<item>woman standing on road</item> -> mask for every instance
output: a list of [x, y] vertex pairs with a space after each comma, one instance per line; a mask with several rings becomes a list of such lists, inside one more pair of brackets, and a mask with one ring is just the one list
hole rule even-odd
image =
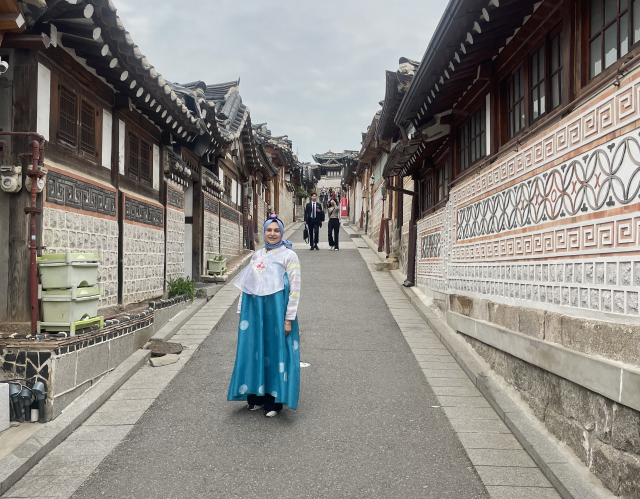
[[329, 201], [329, 205], [327, 209], [329, 217], [328, 230], [328, 239], [330, 247], [334, 250], [339, 250], [339, 241], [340, 219], [339, 221], [340, 213], [340, 209], [334, 198]]
[[298, 403], [300, 379], [299, 332], [297, 316], [300, 288], [300, 263], [290, 241], [282, 240], [284, 229], [283, 224], [274, 213], [265, 223], [263, 228], [264, 248], [255, 252], [250, 263], [234, 283], [243, 292], [237, 307], [240, 318], [236, 359], [228, 393], [228, 401], [247, 401], [249, 411], [264, 408], [265, 417], [275, 417], [284, 405], [295, 410]]

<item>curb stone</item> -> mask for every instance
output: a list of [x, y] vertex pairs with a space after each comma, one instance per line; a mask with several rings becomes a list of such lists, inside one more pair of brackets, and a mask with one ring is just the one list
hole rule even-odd
[[59, 417], [48, 423], [4, 458], [0, 462], [0, 496], [6, 492], [47, 454], [63, 441], [98, 409], [121, 386], [141, 367], [145, 364], [151, 355], [150, 351], [141, 349], [136, 351], [111, 372], [68, 406]]
[[185, 309], [175, 316], [149, 339], [150, 342], [162, 342], [166, 341], [170, 338], [189, 320], [208, 302], [209, 298], [196, 298], [189, 307]]
[[499, 385], [486, 373], [484, 367], [475, 359], [461, 339], [457, 337], [455, 332], [422, 301], [413, 288], [403, 287], [403, 280], [399, 271], [390, 271], [391, 277], [418, 312], [486, 399], [563, 499], [602, 499], [615, 497], [602, 486], [586, 467], [579, 465], [561, 452]]

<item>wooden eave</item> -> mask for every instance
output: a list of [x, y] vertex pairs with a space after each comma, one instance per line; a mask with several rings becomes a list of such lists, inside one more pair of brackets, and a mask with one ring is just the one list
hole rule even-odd
[[[522, 28], [525, 17], [532, 14], [536, 0], [499, 0], [499, 7], [495, 7], [496, 2], [486, 2], [486, 0], [461, 0], [450, 4], [440, 25], [447, 25], [445, 32], [435, 33], [439, 38], [433, 47], [429, 47], [395, 118], [398, 125], [403, 127], [408, 119], [417, 127], [428, 121], [435, 115], [452, 108], [465, 91], [471, 86], [478, 76], [478, 66], [491, 61], [507, 46], [507, 40], [514, 36], [516, 29]], [[448, 11], [451, 7], [456, 11]]]
[[116, 13], [116, 9], [110, 0], [84, 0], [73, 6], [67, 2], [58, 2], [42, 15], [31, 30], [35, 33], [57, 31], [60, 45], [75, 50], [76, 56], [80, 58], [117, 91], [129, 97], [136, 108], [158, 127], [172, 133], [180, 142], [187, 143], [193, 142], [202, 134], [209, 133], [203, 120], [188, 109], [183, 101], [170, 87], [164, 79], [147, 60], [124, 27]]

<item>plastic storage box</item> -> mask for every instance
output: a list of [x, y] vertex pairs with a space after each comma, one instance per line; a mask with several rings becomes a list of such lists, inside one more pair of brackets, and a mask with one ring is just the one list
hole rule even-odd
[[211, 259], [207, 260], [207, 271], [208, 275], [221, 274], [226, 270], [226, 263], [227, 259], [225, 258], [222, 260], [217, 260]]
[[78, 287], [74, 286], [68, 289], [55, 289], [43, 290], [41, 286], [39, 291], [42, 307], [43, 319], [43, 323], [61, 323], [68, 324], [83, 320], [95, 318], [98, 314], [98, 307], [101, 294], [101, 288], [97, 285], [89, 287]]
[[68, 250], [66, 253], [48, 254], [41, 256], [37, 260], [41, 276], [42, 289], [61, 288], [70, 288], [73, 286], [95, 286], [97, 283], [97, 274], [101, 259], [101, 255], [97, 254], [79, 253], [72, 253]]

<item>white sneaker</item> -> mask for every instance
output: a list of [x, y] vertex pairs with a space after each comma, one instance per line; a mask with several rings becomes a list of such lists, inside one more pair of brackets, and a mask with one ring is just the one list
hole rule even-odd
[[247, 409], [251, 411], [255, 411], [260, 409], [264, 406], [262, 405], [252, 405], [248, 404]]
[[270, 418], [275, 417], [278, 413], [278, 411], [273, 410], [265, 413], [265, 417]]

